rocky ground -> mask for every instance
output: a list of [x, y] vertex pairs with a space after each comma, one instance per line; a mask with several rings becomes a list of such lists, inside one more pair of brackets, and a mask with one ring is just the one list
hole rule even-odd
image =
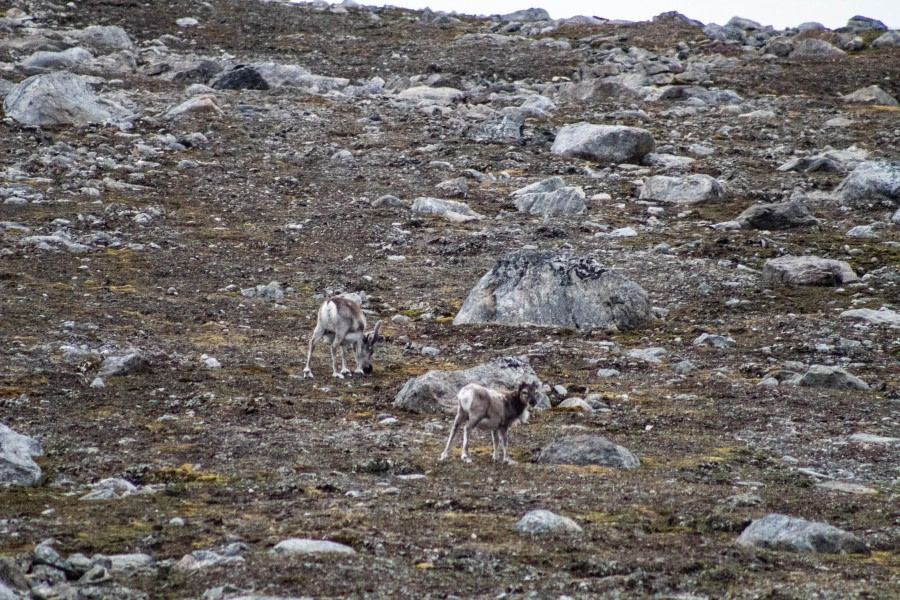
[[[0, 598], [466, 597], [887, 598], [900, 596], [900, 315], [900, 48], [900, 36], [862, 18], [835, 32], [810, 25], [780, 33], [742, 19], [707, 27], [673, 13], [633, 25], [588, 18], [553, 23], [538, 13], [486, 18], [320, 4], [174, 0], [166, 3], [0, 2], [0, 92], [6, 96], [0, 139], [0, 422], [0, 575]], [[473, 287], [507, 253], [523, 250], [563, 251], [610, 267], [644, 289], [650, 308], [637, 323], [594, 327], [451, 323]], [[473, 464], [439, 460], [453, 412], [410, 408], [395, 397], [409, 379], [433, 369], [460, 370], [508, 356], [524, 357], [544, 383], [551, 406], [511, 432], [514, 466], [493, 463], [486, 433], [473, 440]], [[307, 342], [323, 297], [354, 292], [372, 323], [386, 322], [372, 376], [332, 379], [324, 346], [313, 355], [314, 380], [302, 379]], [[583, 158], [554, 144], [564, 126], [583, 122], [641, 128], [656, 146], [628, 159]], [[541, 458], [567, 435], [604, 435], [640, 465], [549, 464]], [[60, 71], [66, 98], [81, 105], [42, 112], [17, 102], [25, 78]], [[808, 534], [811, 543], [758, 541], [766, 524], [802, 537], [808, 526], [770, 513], [829, 524], [844, 531]], [[523, 200], [511, 192], [557, 175], [564, 195]], [[411, 210], [422, 196], [462, 202], [445, 215]], [[753, 205], [795, 202], [774, 217], [738, 216]], [[769, 261], [789, 255], [840, 261], [811, 267]], [[515, 525], [533, 509], [547, 509], [570, 520], [538, 516]], [[334, 541], [338, 547], [288, 540]]]

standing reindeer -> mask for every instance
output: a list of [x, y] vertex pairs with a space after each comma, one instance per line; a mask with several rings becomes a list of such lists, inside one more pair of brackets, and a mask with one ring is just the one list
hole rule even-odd
[[470, 433], [476, 428], [490, 431], [493, 448], [493, 461], [499, 460], [498, 443], [502, 444], [504, 462], [511, 464], [516, 463], [508, 456], [508, 429], [517, 422], [528, 423], [529, 408], [536, 405], [538, 398], [537, 393], [541, 385], [539, 381], [533, 381], [529, 383], [522, 382], [516, 390], [510, 391], [487, 388], [475, 383], [464, 386], [457, 395], [458, 409], [447, 444], [439, 459], [447, 460], [452, 443], [461, 424], [465, 421], [463, 428], [462, 453], [461, 457], [464, 462], [472, 462], [468, 452], [468, 441]]
[[[373, 331], [366, 334], [366, 319], [359, 305], [352, 300], [340, 297], [333, 297], [322, 304], [318, 312], [316, 325], [309, 344], [309, 351], [303, 375], [305, 379], [314, 377], [310, 368], [310, 361], [314, 346], [323, 337], [329, 344], [333, 370], [333, 377], [342, 378], [351, 373], [346, 365], [343, 348], [347, 346], [353, 348], [356, 362], [355, 374], [367, 374], [372, 372], [372, 356], [375, 344], [383, 338], [380, 334], [382, 320], [377, 322]], [[338, 373], [335, 357], [335, 349], [339, 349], [342, 368]]]

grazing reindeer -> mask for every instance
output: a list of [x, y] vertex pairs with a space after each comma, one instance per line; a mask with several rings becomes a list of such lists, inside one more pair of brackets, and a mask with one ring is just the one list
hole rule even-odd
[[[348, 345], [353, 347], [356, 363], [355, 374], [369, 374], [372, 370], [371, 361], [375, 343], [383, 338], [380, 334], [382, 322], [378, 320], [373, 331], [365, 333], [366, 319], [358, 304], [352, 300], [340, 297], [333, 297], [322, 304], [318, 312], [316, 325], [310, 342], [307, 360], [303, 375], [305, 379], [314, 377], [310, 368], [310, 360], [315, 344], [323, 337], [329, 344], [333, 369], [333, 377], [342, 378], [350, 373], [346, 366], [343, 348]], [[338, 373], [335, 358], [335, 348], [340, 350], [342, 370]]]
[[537, 393], [540, 388], [540, 381], [533, 381], [529, 383], [522, 382], [515, 391], [510, 391], [487, 388], [475, 383], [464, 386], [457, 395], [458, 409], [447, 444], [439, 459], [444, 460], [448, 458], [451, 446], [458, 430], [463, 421], [462, 461], [472, 462], [468, 452], [468, 441], [470, 433], [477, 428], [491, 431], [494, 461], [499, 460], [498, 449], [498, 439], [503, 449], [503, 461], [512, 464], [516, 463], [508, 456], [508, 430], [516, 422], [527, 423], [529, 416], [529, 408], [534, 406], [538, 400]]

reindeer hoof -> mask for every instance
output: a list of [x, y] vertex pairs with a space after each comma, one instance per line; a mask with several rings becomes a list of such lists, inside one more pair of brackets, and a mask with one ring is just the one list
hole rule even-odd
[[351, 371], [350, 373], [349, 369], [343, 369], [340, 374], [342, 377], [350, 375]]
[[313, 378], [313, 375], [310, 369], [305, 369], [303, 373], [303, 378], [306, 379], [308, 378], [311, 379]]
[[334, 372], [333, 375], [334, 378], [343, 379], [344, 379], [344, 375], [340, 373], [336, 372]]
[[362, 369], [358, 369], [354, 371], [354, 375], [364, 375], [364, 371], [360, 370]]
[[472, 463], [472, 459], [467, 455], [461, 457], [462, 461], [468, 463]]
[[442, 453], [439, 459], [440, 461], [444, 461], [447, 460], [448, 456], [448, 454], [446, 453]]
[[509, 465], [513, 465], [518, 464], [518, 462], [510, 458], [507, 458], [504, 462]]

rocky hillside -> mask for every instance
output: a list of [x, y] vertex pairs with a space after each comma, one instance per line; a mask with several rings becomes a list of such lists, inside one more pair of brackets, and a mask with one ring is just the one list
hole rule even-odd
[[[897, 598], [900, 592], [900, 35], [863, 16], [834, 31], [810, 22], [782, 32], [742, 18], [708, 26], [672, 12], [638, 24], [583, 17], [553, 22], [542, 9], [489, 18], [360, 6], [236, 0], [68, 3], [0, 0], [0, 157], [0, 599], [376, 597]], [[539, 378], [543, 384], [530, 422], [511, 430], [511, 465], [493, 462], [488, 433], [473, 434], [470, 465], [460, 461], [458, 444], [441, 463], [458, 389], [469, 381], [508, 387]], [[312, 380], [302, 376], [318, 305], [337, 293], [359, 302], [371, 326], [384, 321], [372, 375], [332, 378], [324, 343], [312, 354]]]

